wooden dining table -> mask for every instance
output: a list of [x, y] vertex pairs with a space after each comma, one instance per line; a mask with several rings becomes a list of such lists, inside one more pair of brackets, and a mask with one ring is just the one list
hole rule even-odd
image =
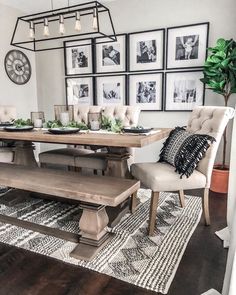
[[171, 130], [170, 128], [160, 128], [158, 129], [153, 129], [150, 133], [144, 134], [137, 134], [125, 133], [117, 134], [106, 132], [93, 132], [87, 131], [74, 134], [50, 134], [47, 130], [37, 129], [30, 131], [25, 131], [11, 132], [3, 130], [0, 130], [0, 140], [10, 140], [15, 141], [15, 153], [14, 164], [18, 164], [32, 166], [37, 166], [33, 151], [34, 147], [32, 143], [36, 142], [41, 143], [61, 144], [68, 145], [89, 145], [104, 146], [109, 148], [109, 153], [107, 154], [108, 166], [110, 167], [109, 172], [109, 176], [126, 177], [128, 169], [127, 165], [127, 161], [130, 156], [128, 149], [131, 148], [141, 148], [158, 141], [168, 136]]
[[[107, 132], [95, 132], [85, 131], [74, 134], [52, 134], [46, 130], [40, 129], [36, 129], [29, 131], [10, 132], [5, 130], [0, 130], [0, 141], [14, 141], [15, 147], [14, 165], [39, 166], [34, 155], [34, 143], [45, 143], [69, 145], [89, 145], [104, 146], [108, 148], [108, 152], [106, 156], [107, 160], [107, 175], [120, 178], [129, 178], [130, 176], [127, 162], [130, 156], [129, 148], [141, 148], [156, 142], [168, 136], [171, 130], [170, 128], [159, 128], [157, 129], [153, 129], [150, 133], [144, 134], [128, 134], [130, 133], [115, 134]], [[120, 208], [116, 208], [116, 212], [112, 211], [109, 217], [114, 226], [127, 211], [127, 205], [122, 204]]]

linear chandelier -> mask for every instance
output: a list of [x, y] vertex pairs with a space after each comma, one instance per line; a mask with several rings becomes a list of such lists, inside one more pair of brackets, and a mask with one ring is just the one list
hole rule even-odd
[[[81, 41], [83, 41], [83, 45], [91, 44], [92, 38], [96, 38], [96, 44], [112, 42], [117, 40], [112, 18], [109, 9], [98, 1], [94, 1], [76, 5], [70, 6], [68, 0], [68, 5], [69, 6], [57, 9], [53, 9], [53, 0], [51, 0], [52, 10], [43, 12], [19, 17], [18, 16], [16, 23], [11, 42], [11, 45], [28, 50], [36, 52], [41, 51], [52, 50], [64, 48], [64, 44], [63, 41], [73, 41], [73, 45], [67, 47], [72, 47], [81, 45]], [[87, 39], [89, 43], [85, 44]]]

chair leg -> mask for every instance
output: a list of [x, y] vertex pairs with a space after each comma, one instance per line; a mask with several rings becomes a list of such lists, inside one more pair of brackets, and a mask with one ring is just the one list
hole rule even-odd
[[82, 172], [82, 168], [80, 167], [75, 167], [75, 172]]
[[205, 224], [208, 225], [210, 225], [210, 221], [209, 206], [209, 188], [205, 188], [204, 190], [204, 194], [202, 202], [204, 216], [205, 220]]
[[148, 232], [149, 236], [152, 236], [154, 234], [155, 222], [157, 212], [157, 208], [159, 199], [159, 192], [152, 192], [151, 201], [149, 217], [149, 225]]
[[137, 192], [136, 192], [132, 194], [131, 199], [131, 213], [133, 214], [135, 212], [137, 205]]
[[185, 202], [184, 191], [183, 190], [179, 190], [179, 198], [181, 206], [183, 209], [185, 206]]
[[75, 171], [75, 167], [73, 166], [67, 166], [68, 171]]

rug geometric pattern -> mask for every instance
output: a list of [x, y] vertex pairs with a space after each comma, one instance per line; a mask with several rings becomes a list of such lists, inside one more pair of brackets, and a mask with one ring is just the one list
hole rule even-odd
[[[147, 237], [147, 224], [150, 201], [150, 190], [140, 189], [138, 193], [140, 204], [133, 215], [127, 214], [117, 226], [108, 230], [115, 234], [112, 239], [102, 251], [90, 262], [74, 259], [69, 256], [69, 254], [77, 244], [53, 237], [45, 235], [4, 223], [0, 223], [0, 242], [23, 248], [35, 252], [50, 256], [68, 263], [79, 265], [86, 268], [112, 276], [116, 278], [141, 287], [165, 294], [167, 293], [187, 244], [199, 221], [201, 216], [201, 198], [190, 196], [185, 196], [186, 204], [185, 208], [181, 208], [177, 194], [161, 193], [159, 203], [155, 228], [154, 237]], [[79, 220], [81, 215], [81, 211], [78, 206], [64, 203], [46, 200], [31, 198], [18, 202], [11, 206], [2, 205], [0, 197], [0, 214], [17, 217], [17, 218], [77, 233], [79, 232]]]

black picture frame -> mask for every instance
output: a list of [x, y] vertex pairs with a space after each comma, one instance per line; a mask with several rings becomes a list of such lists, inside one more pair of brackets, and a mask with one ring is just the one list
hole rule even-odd
[[[207, 50], [209, 39], [210, 22], [203, 22], [201, 23], [190, 24], [188, 25], [176, 26], [167, 28], [166, 49], [166, 70], [174, 70], [191, 68], [195, 69], [202, 68], [207, 57]], [[195, 35], [195, 40], [187, 46], [187, 41], [183, 44], [181, 38], [185, 39], [189, 38], [193, 40]], [[201, 28], [204, 32], [206, 37], [200, 35], [196, 35], [196, 32], [200, 32]], [[193, 52], [193, 49], [198, 49], [194, 56], [191, 52]], [[194, 35], [192, 29], [193, 31], [195, 26], [195, 33]], [[196, 42], [199, 44], [194, 48]], [[183, 48], [176, 48], [181, 46], [181, 42]], [[173, 38], [176, 38], [174, 43]], [[180, 37], [181, 34], [185, 34]], [[192, 56], [194, 58], [188, 58]], [[187, 48], [189, 49], [187, 53]], [[176, 33], [176, 35], [173, 34]], [[179, 42], [179, 44], [176, 43]], [[185, 50], [184, 48], [185, 44]]]
[[[110, 75], [100, 75], [95, 77], [94, 82], [94, 89], [95, 93], [94, 98], [95, 98], [94, 103], [96, 105], [108, 106], [109, 105], [127, 105], [127, 75], [125, 74], [112, 74]], [[122, 103], [112, 103], [108, 104], [104, 103], [101, 102], [101, 99], [99, 99], [99, 95], [101, 91], [99, 93], [98, 88], [102, 83], [101, 84], [101, 80], [99, 84], [98, 85], [98, 80], [103, 78], [103, 79], [108, 81], [110, 77], [123, 77], [124, 81], [123, 82], [123, 99]]]
[[[66, 105], [89, 105], [87, 106], [96, 104], [95, 103], [95, 77], [90, 75], [91, 76], [87, 76], [81, 75], [83, 76], [75, 76], [65, 77], [65, 83], [66, 101]], [[90, 85], [92, 88], [92, 93], [88, 99], [89, 100], [87, 103], [83, 102], [81, 102], [69, 99], [68, 85], [68, 81], [73, 79], [76, 80], [82, 79], [90, 79], [91, 81]]]
[[[205, 101], [205, 84], [203, 84], [199, 79], [203, 77], [203, 74], [202, 70], [185, 70], [181, 71], [176, 71], [166, 72], [165, 75], [165, 84], [164, 107], [164, 111], [169, 112], [191, 112], [194, 107], [204, 105]], [[195, 81], [197, 81], [199, 86], [201, 86], [202, 94], [201, 104], [197, 103], [197, 96], [196, 99], [196, 104], [193, 104], [192, 107], [187, 109], [186, 107], [187, 105], [184, 106], [183, 104], [182, 109], [178, 108], [176, 103], [176, 108], [167, 108], [168, 99], [168, 91], [170, 91], [170, 93], [173, 89], [173, 93], [175, 91], [173, 87], [170, 87], [172, 86], [168, 84], [168, 76], [172, 75], [183, 74], [188, 74], [188, 79], [190, 73], [197, 73], [202, 74], [202, 75], [199, 75], [199, 77], [195, 77]], [[178, 81], [182, 81], [184, 80], [180, 80]], [[194, 80], [190, 80], [188, 81], [192, 81]], [[181, 102], [179, 103], [184, 103], [182, 102]], [[182, 88], [184, 87], [183, 85]]]
[[[95, 74], [102, 74], [123, 73], [127, 72], [128, 68], [128, 63], [127, 59], [128, 51], [127, 45], [128, 43], [128, 39], [127, 34], [123, 33], [125, 34], [117, 34], [116, 37], [117, 37], [117, 41], [115, 42], [102, 43], [98, 43], [95, 41], [102, 38], [95, 38], [94, 41], [94, 67], [95, 70], [94, 71]], [[122, 36], [124, 39], [123, 50], [122, 55], [120, 51], [120, 63], [121, 61], [121, 56], [123, 56], [123, 60], [124, 66], [119, 70], [115, 69], [116, 66], [108, 66], [106, 67], [110, 67], [110, 69], [105, 67], [104, 71], [102, 71], [99, 69], [103, 66], [100, 64], [101, 59], [102, 61], [101, 57], [98, 57], [98, 54], [102, 54], [102, 49], [101, 51], [100, 47], [109, 46], [107, 47], [113, 46], [117, 44], [121, 38]]]
[[[143, 73], [138, 72], [140, 73], [133, 73], [128, 75], [127, 78], [127, 87], [129, 90], [127, 94], [127, 104], [130, 105], [136, 105], [140, 107], [141, 111], [149, 112], [150, 111], [154, 111], [156, 112], [163, 111], [163, 107], [164, 91], [164, 73], [162, 72], [146, 72], [148, 73], [142, 72]], [[160, 99], [159, 108], [151, 108], [149, 109], [145, 107], [147, 106], [141, 106], [141, 105], [137, 103], [135, 104], [131, 103], [131, 93], [132, 89], [131, 82], [131, 78], [137, 76], [137, 77], [146, 76], [151, 78], [151, 76], [154, 76], [157, 75], [159, 76], [161, 80], [159, 84], [160, 84], [161, 88], [159, 95]]]
[[[159, 71], [164, 70], [165, 56], [165, 41], [166, 37], [165, 28], [161, 28], [159, 29], [147, 30], [143, 31], [133, 32], [128, 34], [128, 71], [132, 73], [133, 72], [140, 72]], [[140, 62], [139, 66], [134, 67], [134, 65], [132, 65], [133, 61], [138, 59], [137, 52], [137, 47], [134, 46], [138, 44], [136, 43], [131, 46], [132, 39], [134, 36], [138, 36], [139, 34], [141, 38], [142, 34], [144, 39], [145, 39], [145, 36], [150, 36], [149, 38], [156, 38], [151, 35], [155, 36], [155, 33], [160, 33], [161, 41], [158, 47], [161, 52], [161, 56], [160, 58], [156, 64], [156, 68], [154, 63], [153, 65], [152, 62]], [[152, 42], [157, 40], [155, 39], [154, 40], [143, 40], [144, 43], [145, 42]], [[136, 59], [134, 56], [134, 48], [135, 50]], [[143, 41], [138, 41], [140, 43]], [[156, 41], [155, 44], [157, 46]], [[136, 65], [138, 64], [136, 61]], [[142, 65], [146, 65], [146, 67], [144, 66]], [[156, 50], [157, 52], [157, 47]]]
[[[65, 41], [63, 42], [64, 52], [64, 68], [65, 76], [76, 76], [76, 75], [80, 76], [91, 75], [95, 73], [94, 58], [95, 54], [94, 53], [94, 40], [95, 39], [91, 38], [87, 40], [81, 40]], [[89, 49], [90, 62], [90, 66], [88, 70], [86, 71], [80, 70], [82, 71], [75, 71], [72, 73], [71, 74], [68, 70], [68, 56], [69, 49], [75, 48], [79, 47], [88, 47]], [[74, 46], [73, 44], [74, 42]]]

